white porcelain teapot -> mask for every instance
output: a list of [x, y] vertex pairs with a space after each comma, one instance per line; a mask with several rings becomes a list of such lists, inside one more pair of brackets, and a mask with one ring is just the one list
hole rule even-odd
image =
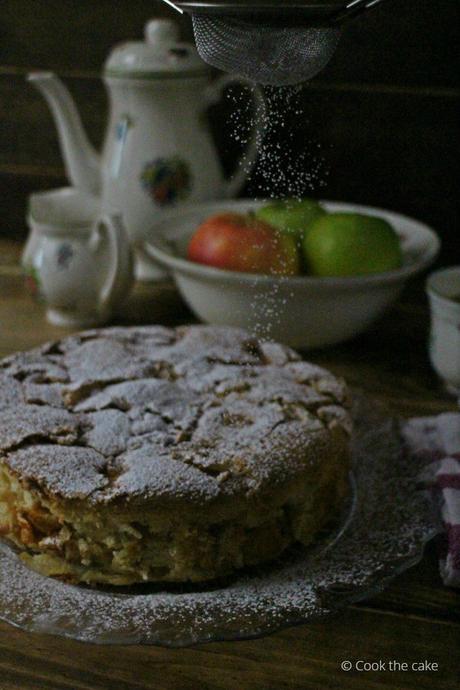
[[[28, 78], [43, 93], [51, 108], [56, 122], [68, 176], [72, 184], [82, 190], [101, 196], [104, 201], [120, 210], [132, 244], [140, 251], [143, 242], [149, 239], [149, 231], [161, 213], [182, 204], [234, 196], [242, 186], [256, 158], [256, 133], [263, 114], [263, 96], [257, 88], [250, 84], [256, 114], [254, 130], [244, 156], [244, 163], [229, 182], [224, 179], [215, 149], [203, 115], [206, 108], [219, 99], [224, 88], [231, 82], [249, 83], [227, 76], [209, 83], [210, 70], [192, 45], [178, 42], [178, 27], [170, 20], [153, 20], [146, 25], [146, 41], [124, 43], [114, 49], [105, 64], [104, 81], [109, 93], [110, 115], [102, 156], [96, 153], [86, 137], [79, 116], [69, 92], [56, 76], [49, 72], [33, 72]], [[136, 273], [139, 278], [155, 279], [164, 275], [161, 269], [138, 253]]]

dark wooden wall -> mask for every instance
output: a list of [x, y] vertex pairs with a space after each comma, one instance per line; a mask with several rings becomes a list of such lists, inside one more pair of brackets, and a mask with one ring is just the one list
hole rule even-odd
[[[444, 240], [443, 259], [449, 262], [460, 261], [460, 248], [458, 220], [459, 98], [458, 29], [460, 22], [459, 0], [390, 0], [349, 26], [329, 67], [301, 91], [303, 114], [301, 120], [293, 118], [287, 123], [300, 149], [320, 144], [324, 167], [328, 172], [325, 186], [314, 191], [318, 196], [375, 204], [418, 216], [434, 225]], [[95, 144], [101, 141], [105, 119], [106, 96], [97, 75], [111, 46], [116, 42], [141, 36], [144, 22], [153, 16], [173, 16], [179, 19], [184, 38], [191, 39], [190, 20], [182, 19], [159, 0], [0, 0], [0, 165], [1, 235], [23, 237], [26, 231], [24, 217], [27, 193], [35, 189], [55, 187], [65, 181], [53, 123], [41, 96], [25, 82], [25, 75], [31, 68], [52, 69], [64, 77], [81, 106], [82, 116]], [[235, 157], [234, 145], [220, 125], [230, 107], [225, 104], [211, 113], [218, 142], [226, 165]], [[260, 168], [246, 192], [251, 193], [260, 187]]]

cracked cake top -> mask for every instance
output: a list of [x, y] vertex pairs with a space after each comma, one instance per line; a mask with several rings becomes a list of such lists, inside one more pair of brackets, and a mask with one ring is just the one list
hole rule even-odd
[[306, 468], [314, 469], [331, 447], [331, 429], [350, 431], [346, 386], [325, 370], [302, 361], [294, 351], [275, 343], [258, 341], [243, 331], [221, 327], [194, 326], [172, 329], [156, 326], [91, 330], [0, 361], [0, 459], [22, 479], [51, 496], [116, 506], [117, 502], [154, 500], [160, 506], [180, 501], [201, 505], [224, 497], [249, 496], [304, 474]]

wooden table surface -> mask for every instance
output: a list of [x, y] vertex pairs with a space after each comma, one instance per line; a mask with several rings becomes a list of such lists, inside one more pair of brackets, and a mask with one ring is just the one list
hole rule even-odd
[[[95, 646], [46, 635], [26, 633], [0, 622], [0, 690], [156, 690], [221, 689], [264, 690], [336, 688], [398, 688], [459, 688], [460, 609], [458, 593], [443, 586], [439, 576], [435, 544], [430, 544], [422, 562], [397, 578], [385, 592], [359, 605], [352, 606], [333, 618], [285, 630], [261, 639], [226, 643], [222, 642], [175, 650], [144, 646]], [[422, 283], [411, 286], [393, 310], [372, 331], [351, 343], [308, 355], [310, 359], [345, 377], [352, 386], [365, 390], [376, 399], [386, 403], [392, 412], [401, 415], [434, 414], [455, 408], [454, 402], [444, 393], [429, 366], [426, 353], [428, 318]], [[4, 241], [0, 245], [0, 357], [61, 336], [66, 332], [46, 324], [42, 309], [24, 292], [18, 264], [20, 245]], [[116, 319], [120, 323], [154, 323], [175, 324], [190, 321], [191, 317], [170, 283], [158, 285], [138, 285]], [[381, 662], [387, 669], [378, 671], [341, 670], [341, 661]], [[437, 670], [389, 670], [390, 662], [411, 663], [425, 661], [438, 664]]]

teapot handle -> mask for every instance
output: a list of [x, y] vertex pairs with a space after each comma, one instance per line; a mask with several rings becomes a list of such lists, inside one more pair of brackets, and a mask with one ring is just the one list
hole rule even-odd
[[264, 119], [266, 115], [266, 108], [265, 99], [262, 91], [259, 87], [248, 80], [231, 75], [224, 75], [208, 86], [205, 92], [206, 107], [217, 103], [220, 99], [225, 88], [231, 84], [238, 84], [250, 89], [253, 102], [254, 114], [255, 121], [251, 136], [245, 151], [242, 155], [237, 165], [237, 171], [229, 180], [224, 182], [224, 198], [231, 198], [236, 196], [246, 181], [255, 164], [258, 152], [258, 148], [264, 129]]
[[132, 284], [133, 275], [132, 256], [120, 214], [103, 213], [98, 220], [93, 234], [90, 240], [91, 251], [97, 251], [105, 238], [108, 244], [108, 274], [100, 290], [98, 307], [100, 312], [110, 312], [127, 294]]

